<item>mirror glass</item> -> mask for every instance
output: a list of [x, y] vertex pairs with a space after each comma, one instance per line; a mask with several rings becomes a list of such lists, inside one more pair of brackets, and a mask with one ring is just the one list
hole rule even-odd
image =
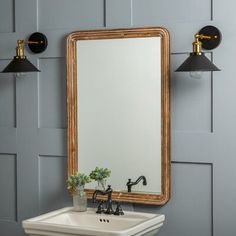
[[[160, 204], [167, 201], [169, 197], [169, 78], [169, 48], [167, 31], [160, 28], [148, 28], [150, 29], [87, 31], [81, 31], [73, 33], [68, 37], [67, 73], [68, 113], [68, 137], [69, 173], [76, 171], [90, 173], [96, 166], [111, 169], [111, 175], [107, 182], [123, 201], [140, 202], [134, 199], [141, 199], [148, 196], [153, 199], [152, 204]], [[147, 185], [143, 185], [142, 181], [136, 185], [132, 186], [132, 191], [128, 193], [126, 184], [130, 178], [133, 183], [141, 176], [145, 176]], [[97, 183], [93, 182], [85, 186], [90, 194], [95, 188]]]
[[[124, 191], [127, 189], [126, 184], [129, 178], [134, 181], [140, 176], [144, 175], [147, 181], [147, 185], [143, 187], [142, 182], [132, 187], [132, 191], [140, 191], [157, 193], [161, 193], [161, 97], [160, 52], [160, 38], [155, 37], [141, 38], [90, 40], [77, 41], [77, 74], [78, 80], [77, 84], [78, 98], [77, 110], [79, 115], [77, 120], [78, 126], [78, 168], [80, 172], [88, 173], [97, 166], [100, 167], [106, 167], [111, 170], [111, 176], [108, 181], [112, 186], [114, 190]], [[96, 183], [92, 183], [89, 187], [94, 188]]]

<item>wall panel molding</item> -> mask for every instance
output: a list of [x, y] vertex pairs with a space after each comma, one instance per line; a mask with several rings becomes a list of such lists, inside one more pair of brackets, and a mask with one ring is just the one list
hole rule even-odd
[[211, 210], [210, 208], [211, 214], [211, 222], [210, 229], [211, 227], [211, 232], [210, 236], [214, 236], [214, 204], [214, 185], [213, 187], [214, 181], [214, 170], [213, 163], [203, 162], [196, 162], [178, 161], [171, 161], [172, 164], [192, 165], [202, 165], [209, 166], [210, 171], [209, 169], [210, 183], [210, 189], [209, 187], [211, 202], [210, 200], [210, 204]]
[[54, 0], [48, 0], [46, 1], [42, 0], [38, 0], [38, 27], [40, 31], [45, 30], [51, 30], [67, 28], [77, 28], [78, 30], [84, 28], [89, 28], [100, 27], [100, 28], [104, 26], [104, 0], [96, 0], [98, 1], [90, 0], [76, 0], [78, 1], [70, 0], [65, 1], [63, 0], [57, 0], [56, 5]]
[[6, 168], [2, 169], [1, 168], [0, 177], [1, 198], [0, 205], [0, 221], [15, 222], [17, 222], [18, 217], [17, 216], [17, 164], [16, 155], [12, 154], [6, 154], [0, 153], [0, 166], [4, 166]]
[[[105, 16], [106, 22], [106, 27], [111, 27], [109, 28], [116, 27], [127, 27], [132, 26], [132, 0], [118, 0], [120, 1], [114, 0], [107, 0], [106, 3], [106, 18]], [[122, 13], [122, 19], [120, 16]]]
[[133, 19], [134, 25], [147, 24], [145, 25], [154, 24], [159, 25], [164, 24], [168, 22], [174, 23], [178, 22], [182, 23], [183, 22], [189, 22], [212, 21], [212, 0], [198, 0], [200, 1], [188, 0], [176, 1], [168, 0], [164, 1], [158, 0], [150, 0], [146, 1], [138, 0], [134, 0], [133, 3]]
[[[6, 127], [15, 128], [16, 126], [16, 83], [15, 79], [13, 75], [8, 73], [6, 73], [1, 75], [0, 84], [0, 110], [5, 112], [1, 112], [0, 121], [0, 127]], [[9, 60], [0, 59], [0, 70], [1, 70], [11, 61]]]
[[[164, 206], [166, 212], [167, 222], [166, 220], [167, 227], [163, 229], [162, 235], [171, 236], [176, 235], [170, 232], [175, 232], [179, 235], [185, 236], [186, 235], [196, 236], [200, 234], [206, 236], [213, 236], [213, 163], [177, 161], [172, 161], [172, 197], [168, 205]], [[181, 225], [181, 221], [184, 221], [185, 226]], [[180, 217], [180, 222], [178, 219]]]
[[55, 210], [59, 208], [63, 205], [68, 205], [68, 202], [64, 202], [66, 198], [69, 202], [69, 195], [67, 191], [66, 186], [67, 171], [65, 167], [67, 162], [66, 157], [62, 157], [51, 155], [38, 155], [39, 167], [39, 212], [42, 213], [48, 212], [50, 210]]
[[16, 128], [4, 127], [0, 127], [0, 141], [1, 139], [0, 146], [0, 151], [3, 153], [9, 153], [13, 154], [17, 152], [17, 130]]
[[0, 24], [0, 33], [7, 33], [14, 32], [15, 30], [15, 0], [1, 0], [0, 17], [0, 21], [5, 23]]
[[165, 214], [166, 220], [158, 235], [165, 236], [174, 236], [178, 235], [185, 236], [213, 236], [213, 164], [208, 162], [172, 161], [171, 168], [172, 174], [171, 183], [171, 197], [169, 201], [166, 205], [156, 208], [152, 206], [141, 206], [137, 204], [134, 205], [134, 211], [143, 211], [153, 213]]
[[66, 156], [67, 154], [67, 148], [66, 144], [67, 134], [67, 130], [65, 129], [44, 129], [40, 128], [39, 130], [38, 128], [38, 141], [37, 141], [39, 149], [39, 154], [43, 156], [51, 155], [52, 156]]
[[24, 32], [24, 33], [29, 32], [33, 33], [33, 32], [37, 31], [37, 8], [38, 0], [16, 0], [14, 5], [15, 7], [15, 30], [17, 33]]
[[41, 72], [38, 79], [39, 86], [38, 90], [39, 96], [38, 100], [39, 104], [38, 106], [39, 108], [39, 128], [66, 128], [66, 89], [65, 58], [44, 58], [39, 60], [39, 65]]

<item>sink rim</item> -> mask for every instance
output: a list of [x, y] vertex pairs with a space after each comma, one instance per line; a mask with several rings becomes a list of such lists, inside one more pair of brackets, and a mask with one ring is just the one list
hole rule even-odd
[[[165, 215], [150, 213], [140, 212], [124, 211], [125, 215], [123, 216], [105, 215], [95, 214], [96, 209], [94, 208], [88, 208], [87, 212], [78, 212], [72, 211], [73, 207], [67, 207], [47, 213], [41, 215], [30, 219], [25, 220], [21, 223], [26, 233], [30, 234], [40, 232], [47, 232], [47, 235], [55, 235], [55, 232], [63, 234], [60, 235], [72, 234], [76, 235], [77, 234], [89, 235], [104, 236], [108, 235], [112, 236], [112, 235], [116, 236], [127, 235], [138, 235], [142, 232], [154, 230], [160, 228], [163, 224], [165, 219]], [[132, 215], [137, 216], [143, 216], [148, 218], [142, 220], [138, 223], [126, 229], [115, 230], [107, 229], [103, 229], [94, 227], [82, 226], [76, 226], [59, 223], [58, 224], [46, 222], [42, 221], [62, 214], [68, 213], [66, 212], [82, 214], [86, 215], [88, 213], [94, 214], [99, 217], [117, 219], [126, 217], [128, 219], [129, 216], [132, 217]]]

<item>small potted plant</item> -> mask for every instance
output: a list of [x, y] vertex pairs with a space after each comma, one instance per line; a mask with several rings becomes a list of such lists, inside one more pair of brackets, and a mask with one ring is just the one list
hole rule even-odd
[[87, 209], [87, 199], [84, 189], [85, 184], [91, 182], [91, 181], [90, 177], [82, 173], [77, 172], [75, 175], [72, 175], [68, 177], [67, 182], [67, 186], [68, 190], [72, 193], [73, 198], [73, 202], [74, 210], [77, 211], [86, 211]]
[[90, 178], [96, 181], [97, 181], [97, 185], [96, 189], [105, 190], [106, 188], [106, 180], [109, 176], [110, 178], [111, 171], [107, 168], [102, 168], [96, 167], [89, 175]]

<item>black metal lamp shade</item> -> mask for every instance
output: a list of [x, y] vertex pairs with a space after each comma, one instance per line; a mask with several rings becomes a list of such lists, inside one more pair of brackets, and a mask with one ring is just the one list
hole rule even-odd
[[14, 57], [13, 59], [6, 67], [2, 72], [3, 73], [13, 73], [30, 72], [40, 72], [26, 57], [24, 58], [20, 58]]
[[16, 55], [13, 59], [2, 72], [3, 73], [11, 73], [32, 72], [40, 72], [26, 57], [24, 53], [24, 45], [27, 44], [29, 45], [29, 49], [33, 52], [36, 53], [40, 53], [46, 50], [48, 43], [47, 39], [45, 35], [39, 32], [34, 32], [29, 38], [29, 40], [17, 40]]
[[198, 55], [194, 53], [190, 53], [190, 56], [180, 65], [176, 71], [176, 72], [193, 71], [220, 71], [220, 69], [215, 66], [204, 54], [205, 53], [200, 53], [202, 54]]

